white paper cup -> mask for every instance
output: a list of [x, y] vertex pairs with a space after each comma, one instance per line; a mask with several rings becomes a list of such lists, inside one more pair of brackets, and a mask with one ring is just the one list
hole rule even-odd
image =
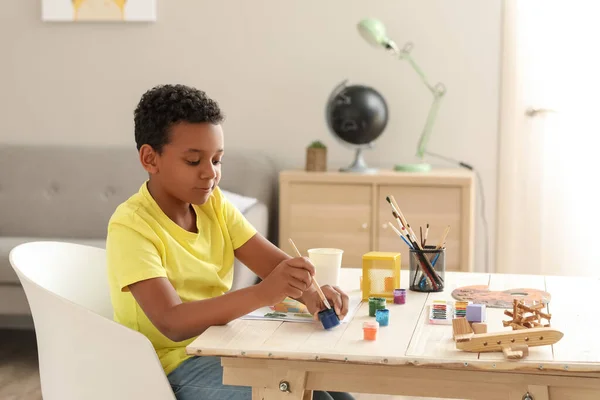
[[324, 285], [339, 286], [339, 277], [341, 266], [343, 250], [334, 248], [314, 248], [308, 250], [309, 259], [316, 269], [315, 277], [319, 285], [324, 286]]

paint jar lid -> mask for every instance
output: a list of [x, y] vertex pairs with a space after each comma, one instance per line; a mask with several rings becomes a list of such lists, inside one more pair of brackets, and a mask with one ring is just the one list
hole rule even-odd
[[340, 325], [340, 321], [339, 318], [335, 312], [333, 308], [329, 309], [327, 309], [323, 310], [318, 313], [318, 317], [322, 324], [325, 330], [326, 329], [330, 329], [335, 327], [336, 326]]
[[379, 323], [376, 321], [367, 321], [363, 323], [363, 328], [368, 329], [378, 329], [379, 327]]
[[406, 294], [406, 289], [405, 289], [397, 288], [399, 289], [394, 289], [394, 294], [398, 295], [402, 294]]
[[376, 314], [389, 314], [389, 309], [378, 309], [377, 311], [376, 309]]

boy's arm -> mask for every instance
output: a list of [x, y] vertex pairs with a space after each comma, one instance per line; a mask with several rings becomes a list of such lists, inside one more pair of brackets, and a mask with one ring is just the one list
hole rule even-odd
[[107, 264], [109, 280], [112, 287], [124, 292], [129, 291], [155, 327], [164, 335], [174, 341], [181, 341], [198, 335], [212, 325], [223, 325], [260, 307], [277, 303], [287, 296], [299, 296], [312, 283], [308, 278], [315, 270], [304, 258], [292, 258], [279, 263], [268, 277], [259, 285], [206, 300], [183, 302], [168, 279], [159, 250], [162, 245], [160, 239], [146, 223], [134, 215], [109, 224], [107, 240]]
[[303, 291], [311, 284], [308, 278], [313, 271], [311, 265], [302, 258], [291, 258], [277, 265], [268, 278], [257, 285], [232, 292], [211, 299], [187, 302], [182, 302], [175, 290], [167, 278], [160, 277], [143, 280], [129, 285], [128, 288], [148, 318], [159, 331], [173, 341], [182, 341], [200, 334], [212, 325], [223, 325], [261, 307], [274, 304], [288, 296], [292, 297], [301, 296]]
[[201, 301], [183, 303], [168, 279], [160, 277], [141, 281], [128, 286], [132, 294], [146, 315], [156, 328], [164, 335], [175, 342], [182, 341], [200, 334], [212, 325], [223, 325], [235, 319], [266, 305], [259, 292], [255, 287], [251, 287], [225, 294], [221, 296]]
[[265, 279], [279, 263], [292, 257], [274, 245], [259, 233], [256, 233], [240, 247], [234, 251], [235, 257], [262, 279]]
[[[234, 251], [235, 257], [256, 274], [260, 278], [264, 280], [273, 270], [278, 264], [285, 260], [293, 258], [276, 246], [274, 245], [259, 233], [256, 233], [245, 243]], [[306, 291], [315, 292], [314, 286], [312, 286]], [[311, 276], [307, 276], [308, 280], [312, 280]]]

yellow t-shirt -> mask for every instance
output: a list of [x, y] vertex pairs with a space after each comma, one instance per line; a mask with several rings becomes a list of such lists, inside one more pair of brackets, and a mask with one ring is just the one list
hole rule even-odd
[[234, 250], [240, 247], [256, 233], [255, 229], [245, 218], [242, 213], [226, 199], [217, 187], [204, 205], [194, 207], [197, 217], [198, 233], [189, 232], [179, 226], [164, 213], [152, 197], [144, 183], [138, 192], [117, 207], [109, 222], [106, 247], [108, 276], [115, 321], [146, 335], [154, 347], [167, 375], [189, 356], [185, 352], [185, 348], [194, 338], [180, 342], [173, 342], [165, 336], [152, 324], [129, 291], [127, 286], [139, 281], [156, 277], [167, 277], [184, 303], [219, 296], [231, 289], [233, 277]]

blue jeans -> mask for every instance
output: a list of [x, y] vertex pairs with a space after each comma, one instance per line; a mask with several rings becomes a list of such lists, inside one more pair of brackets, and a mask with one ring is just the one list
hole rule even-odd
[[[250, 387], [224, 385], [222, 382], [223, 374], [220, 358], [207, 356], [193, 357], [185, 361], [167, 376], [177, 400], [252, 400], [252, 391]], [[315, 391], [313, 394], [313, 400], [353, 400], [353, 397], [346, 393], [328, 392], [321, 392]]]

